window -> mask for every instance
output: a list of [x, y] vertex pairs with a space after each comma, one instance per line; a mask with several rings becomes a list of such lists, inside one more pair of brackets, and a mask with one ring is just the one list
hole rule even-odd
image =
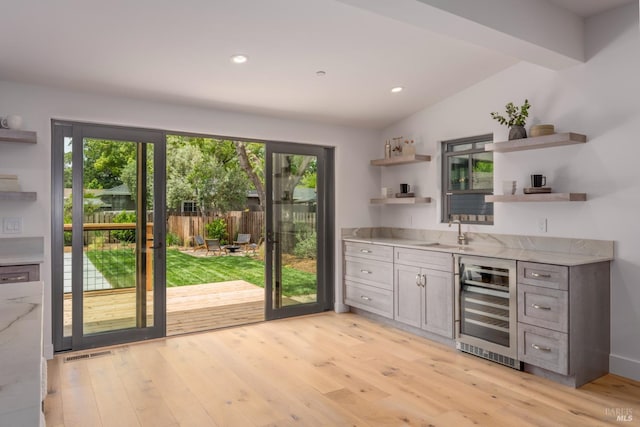
[[182, 209], [181, 211], [185, 213], [192, 213], [197, 212], [197, 203], [194, 201], [183, 201], [182, 204]]
[[442, 222], [448, 222], [454, 220], [459, 220], [463, 223], [484, 224], [493, 225], [493, 204], [484, 202], [484, 195], [493, 194], [493, 152], [484, 151], [485, 144], [494, 142], [492, 134], [478, 136], [442, 142], [442, 157], [443, 163], [442, 190]]

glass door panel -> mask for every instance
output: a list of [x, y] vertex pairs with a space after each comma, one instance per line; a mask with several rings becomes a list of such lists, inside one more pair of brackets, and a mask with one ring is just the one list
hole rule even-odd
[[325, 169], [324, 150], [320, 147], [296, 146], [292, 144], [277, 144], [268, 146], [267, 155], [267, 194], [270, 199], [267, 209], [267, 247], [266, 254], [267, 282], [266, 291], [267, 302], [266, 313], [267, 319], [321, 311], [327, 307], [326, 286], [326, 239], [318, 237], [326, 235], [325, 214], [326, 210], [325, 179], [327, 173]]
[[[153, 280], [152, 257], [148, 252], [153, 242], [153, 223], [149, 220], [152, 203], [153, 161], [153, 144], [85, 138], [83, 142], [84, 157], [83, 180], [85, 187], [83, 197], [83, 254], [82, 261], [83, 301], [83, 331], [84, 335], [134, 328], [143, 328], [153, 326]], [[118, 172], [110, 168], [107, 172], [97, 165], [96, 159], [108, 162], [118, 162], [122, 169]]]

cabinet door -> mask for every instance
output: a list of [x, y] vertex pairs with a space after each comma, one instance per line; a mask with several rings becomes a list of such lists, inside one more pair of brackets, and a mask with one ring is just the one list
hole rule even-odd
[[434, 270], [422, 269], [423, 283], [425, 283], [424, 302], [424, 310], [422, 328], [430, 332], [449, 338], [453, 338], [453, 313], [454, 297], [453, 274]]
[[417, 278], [421, 273], [421, 268], [401, 265], [396, 265], [394, 269], [395, 273], [394, 288], [395, 293], [394, 310], [394, 319], [412, 326], [420, 327], [422, 323], [421, 317], [422, 307], [422, 296], [423, 288], [417, 284]]

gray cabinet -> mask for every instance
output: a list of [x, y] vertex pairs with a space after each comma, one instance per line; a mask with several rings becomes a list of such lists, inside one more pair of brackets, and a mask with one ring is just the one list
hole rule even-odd
[[[576, 387], [608, 373], [610, 315], [609, 304], [609, 262], [598, 263], [569, 267], [528, 262], [518, 262], [518, 356], [525, 364], [525, 369], [550, 377]], [[545, 371], [538, 372], [535, 368], [541, 368]]]
[[344, 242], [344, 266], [345, 304], [389, 318], [393, 318], [393, 248], [389, 246], [350, 242]]
[[451, 254], [421, 250], [401, 248], [396, 248], [394, 255], [394, 319], [401, 322], [447, 338], [453, 338], [453, 260]]

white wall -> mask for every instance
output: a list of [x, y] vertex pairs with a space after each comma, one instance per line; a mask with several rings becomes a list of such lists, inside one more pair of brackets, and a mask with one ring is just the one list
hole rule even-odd
[[[532, 105], [528, 124], [553, 123], [558, 131], [570, 131], [587, 134], [588, 142], [584, 145], [494, 155], [496, 192], [501, 193], [501, 180], [516, 179], [520, 189], [528, 184], [528, 176], [533, 173], [545, 174], [554, 191], [587, 192], [587, 203], [495, 204], [495, 226], [467, 226], [468, 231], [537, 235], [537, 218], [548, 218], [548, 236], [612, 240], [616, 242], [611, 278], [611, 372], [640, 380], [640, 341], [636, 332], [640, 322], [640, 228], [637, 217], [640, 212], [640, 176], [638, 172], [640, 119], [640, 44], [638, 32], [638, 4], [633, 4], [589, 19], [586, 26], [587, 63], [558, 73], [525, 63], [520, 63], [431, 108], [422, 111], [384, 130], [383, 139], [403, 135], [422, 141], [424, 153], [439, 155], [439, 141], [493, 132], [495, 141], [507, 140], [507, 130], [489, 117], [490, 111], [503, 111], [506, 102], [522, 103], [527, 97]], [[422, 194], [436, 197], [433, 206], [388, 209], [382, 214], [381, 224], [446, 229], [446, 224], [440, 224], [440, 155], [430, 163], [399, 169], [388, 168], [383, 171], [381, 184], [396, 187], [401, 182], [417, 183]]]
[[[341, 227], [371, 226], [378, 224], [378, 211], [362, 209], [368, 202], [368, 196], [376, 191], [380, 171], [370, 169], [366, 160], [379, 155], [375, 146], [370, 142], [379, 136], [372, 131], [225, 112], [211, 109], [194, 108], [72, 92], [0, 81], [0, 115], [18, 114], [23, 116], [23, 128], [38, 131], [37, 145], [0, 143], [0, 174], [17, 174], [24, 190], [37, 191], [37, 202], [1, 202], [0, 217], [19, 216], [23, 218], [23, 236], [45, 236], [45, 261], [41, 268], [46, 287], [45, 302], [45, 346], [51, 355], [51, 265], [50, 248], [51, 228], [50, 224], [51, 118], [192, 132], [217, 135], [315, 144], [335, 147], [336, 161], [336, 190], [335, 194], [336, 214], [336, 301], [342, 301], [340, 246], [339, 233]], [[336, 310], [343, 306], [337, 303]]]

